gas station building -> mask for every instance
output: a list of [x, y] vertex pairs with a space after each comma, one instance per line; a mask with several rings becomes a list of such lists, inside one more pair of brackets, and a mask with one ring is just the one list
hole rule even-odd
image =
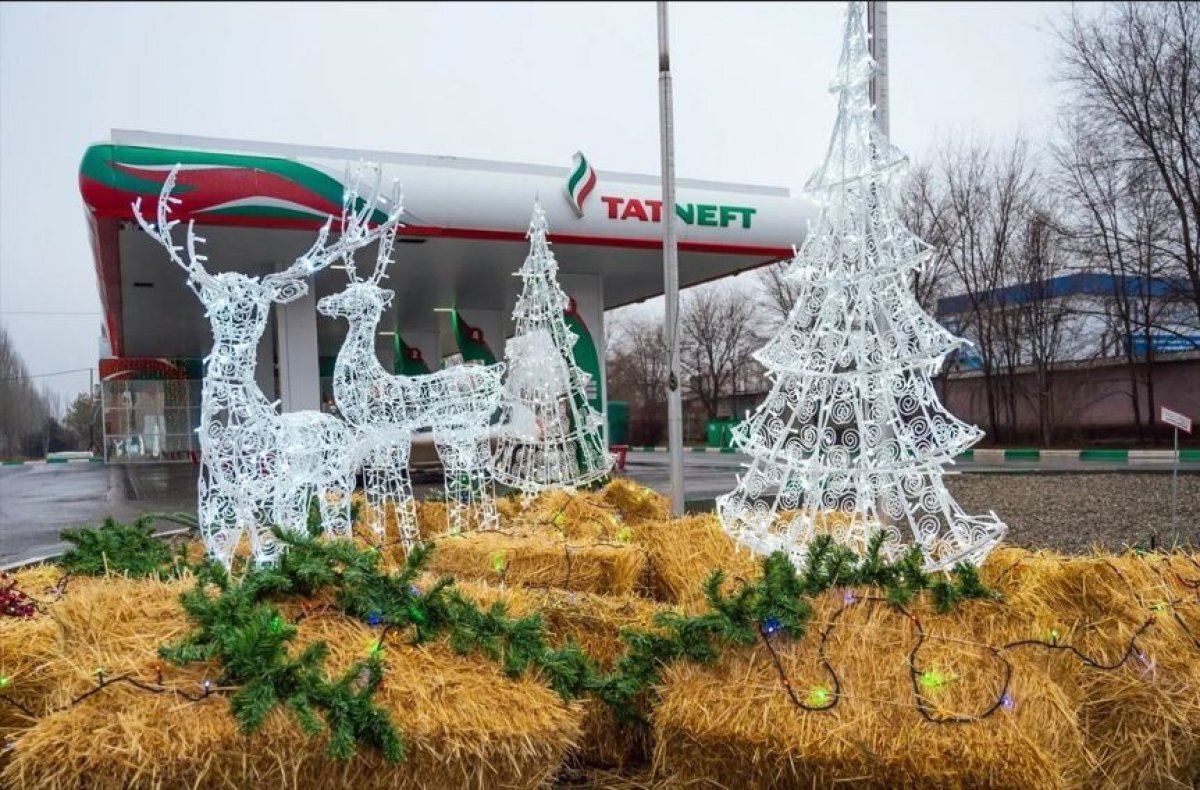
[[[346, 172], [361, 161], [379, 164], [385, 186], [397, 180], [404, 190], [404, 214], [386, 286], [397, 293], [378, 330], [377, 353], [384, 366], [406, 376], [429, 372], [446, 364], [501, 361], [521, 280], [514, 276], [529, 249], [526, 234], [535, 198], [546, 211], [562, 286], [573, 302], [566, 319], [579, 336], [575, 361], [592, 376], [594, 406], [606, 412], [604, 311], [660, 295], [663, 288], [661, 239], [663, 210], [659, 177], [598, 170], [581, 151], [563, 167], [113, 130], [110, 141], [91, 145], [82, 156], [80, 182], [104, 316], [100, 355], [106, 458], [111, 461], [196, 460], [203, 359], [212, 343], [201, 303], [185, 284], [185, 275], [135, 223], [130, 205], [139, 195], [152, 206], [169, 171], [179, 163], [174, 218], [193, 220], [206, 243], [207, 269], [262, 275], [287, 266], [310, 246], [326, 217], [339, 214]], [[684, 288], [791, 256], [816, 208], [783, 188], [678, 179], [679, 284]], [[259, 346], [257, 380], [267, 397], [280, 399], [283, 411], [332, 407], [332, 366], [346, 332], [346, 323], [317, 314], [315, 301], [346, 286], [346, 273], [332, 268], [316, 274], [305, 298], [275, 308]], [[374, 248], [360, 251], [360, 267], [374, 261]]]

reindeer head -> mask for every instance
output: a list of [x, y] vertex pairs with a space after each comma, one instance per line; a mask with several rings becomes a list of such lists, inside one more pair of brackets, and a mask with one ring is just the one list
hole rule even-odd
[[[398, 199], [385, 222], [372, 228], [366, 223], [374, 210], [374, 201], [359, 200], [356, 188], [347, 190], [343, 201], [341, 234], [335, 242], [326, 245], [333, 219], [325, 221], [314, 244], [285, 270], [261, 277], [250, 276], [236, 272], [209, 273], [204, 266], [207, 257], [196, 250], [205, 240], [194, 233], [194, 221], [189, 220], [185, 246], [175, 244], [171, 232], [180, 221], [168, 219], [173, 205], [181, 203], [181, 199], [171, 195], [180, 167], [176, 165], [165, 180], [159, 198], [155, 223], [148, 223], [142, 215], [140, 197], [133, 203], [133, 212], [141, 228], [155, 239], [167, 250], [169, 257], [187, 273], [187, 284], [204, 303], [215, 337], [250, 341], [262, 335], [271, 303], [290, 303], [307, 292], [306, 278], [340, 258], [352, 257], [355, 250], [385, 236], [392, 238], [401, 211]], [[380, 197], [376, 183], [375, 199], [386, 203], [388, 199]]]
[[[386, 278], [387, 267], [391, 264], [396, 234], [400, 226], [398, 222], [393, 222], [380, 238], [373, 273], [365, 279], [358, 275], [355, 265], [353, 251], [344, 255], [344, 267], [348, 274], [349, 284], [341, 293], [329, 295], [318, 301], [317, 310], [327, 316], [344, 318], [353, 323], [364, 320], [376, 321], [394, 297], [394, 291], [379, 287], [380, 281]], [[402, 212], [402, 199], [397, 186], [393, 194], [397, 218]]]

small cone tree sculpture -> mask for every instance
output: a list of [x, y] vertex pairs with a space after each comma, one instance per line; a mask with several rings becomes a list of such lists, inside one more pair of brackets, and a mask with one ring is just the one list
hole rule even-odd
[[931, 383], [946, 354], [961, 343], [924, 312], [911, 292], [910, 277], [926, 260], [929, 248], [902, 226], [893, 207], [889, 186], [907, 159], [885, 139], [875, 123], [868, 88], [874, 64], [868, 52], [860, 2], [851, 2], [847, 10], [842, 54], [831, 90], [838, 98], [838, 115], [825, 161], [805, 186], [823, 208], [786, 275], [799, 287], [796, 303], [780, 333], [754, 356], [767, 368], [773, 386], [763, 404], [734, 430], [734, 442], [752, 458], [733, 492], [718, 498], [718, 512], [728, 533], [756, 552], [786, 551], [799, 566], [813, 537], [824, 532], [860, 550], [882, 530], [884, 555], [893, 556], [919, 544], [929, 570], [945, 569], [963, 561], [979, 563], [1007, 530], [995, 515], [967, 516], [945, 488], [942, 468], [983, 435], [960, 421], [943, 408]]
[[572, 488], [586, 485], [608, 476], [613, 461], [606, 451], [601, 430], [602, 416], [587, 402], [587, 375], [575, 364], [572, 350], [578, 338], [568, 327], [563, 313], [570, 302], [557, 283], [557, 264], [547, 239], [548, 228], [544, 210], [536, 202], [529, 231], [530, 251], [519, 272], [524, 285], [514, 311], [515, 333], [506, 350], [509, 367], [502, 398], [506, 428], [495, 453], [494, 474], [496, 481], [529, 494], [548, 488]]

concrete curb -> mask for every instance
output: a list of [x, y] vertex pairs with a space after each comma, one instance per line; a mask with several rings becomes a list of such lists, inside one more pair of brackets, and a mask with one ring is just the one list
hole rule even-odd
[[[1162, 463], [1173, 461], [1175, 451], [1169, 450], [1114, 449], [1087, 449], [1059, 450], [1032, 448], [988, 448], [968, 450], [956, 457], [957, 462], [976, 462], [992, 464], [1039, 462], [1044, 459], [1067, 460], [1086, 462]], [[738, 452], [731, 448], [720, 448], [695, 446], [683, 448], [685, 453], [709, 454], [733, 454]], [[1200, 462], [1200, 449], [1184, 449], [1179, 451], [1179, 461], [1184, 462]], [[647, 446], [630, 446], [629, 453], [667, 453], [667, 447]]]
[[13, 466], [34, 465], [57, 464], [80, 463], [105, 463], [105, 459], [96, 457], [91, 458], [56, 458], [37, 460], [13, 460], [0, 462], [0, 466]]
[[[59, 556], [64, 552], [60, 551], [28, 558], [25, 558], [4, 564], [0, 564], [0, 572], [7, 572], [21, 568], [46, 562]], [[166, 538], [186, 534], [191, 531], [189, 528], [183, 527], [172, 529], [154, 533], [154, 537], [159, 538]]]

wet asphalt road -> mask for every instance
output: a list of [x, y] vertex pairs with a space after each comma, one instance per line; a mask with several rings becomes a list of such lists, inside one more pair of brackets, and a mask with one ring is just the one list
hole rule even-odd
[[[57, 553], [64, 545], [57, 539], [61, 529], [96, 523], [110, 515], [122, 520], [132, 519], [141, 512], [195, 512], [195, 467], [190, 464], [143, 465], [130, 474], [127, 466], [81, 463], [64, 463], [0, 467], [0, 566], [19, 560]], [[163, 529], [174, 529], [177, 525], [163, 525]]]
[[[151, 464], [115, 465], [72, 463], [0, 467], [0, 567], [21, 560], [54, 554], [63, 547], [57, 535], [64, 528], [97, 523], [109, 514], [126, 521], [144, 512], [195, 512], [195, 481], [198, 468], [191, 464]], [[689, 511], [711, 509], [713, 498], [731, 489], [745, 456], [733, 454], [685, 453], [685, 485]], [[1169, 472], [1169, 464], [1100, 463], [1048, 459], [1041, 462], [990, 464], [965, 462], [949, 469], [950, 473], [994, 472], [1015, 473], [1042, 472], [1068, 474], [1083, 472]], [[669, 484], [667, 453], [629, 453], [625, 474], [654, 489], [666, 492]], [[1200, 486], [1200, 463], [1181, 464], [1180, 489]], [[435, 475], [417, 474], [413, 482], [417, 497], [441, 484]], [[163, 523], [161, 530], [176, 529], [176, 525]]]

